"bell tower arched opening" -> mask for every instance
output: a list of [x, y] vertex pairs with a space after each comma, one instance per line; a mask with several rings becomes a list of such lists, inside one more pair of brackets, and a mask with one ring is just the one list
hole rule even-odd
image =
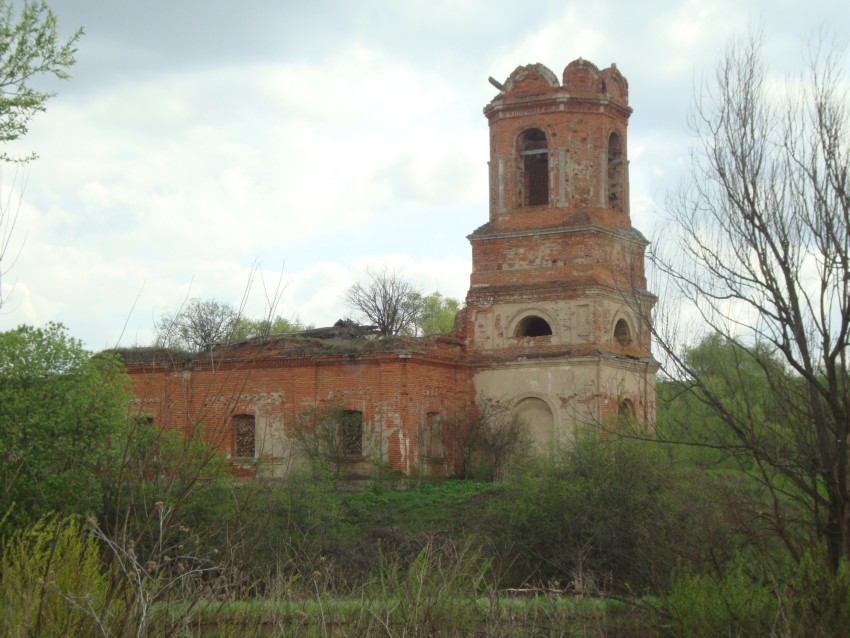
[[624, 347], [632, 343], [632, 332], [628, 323], [625, 319], [621, 318], [615, 323], [614, 334], [615, 341]]
[[549, 178], [548, 147], [546, 137], [543, 131], [533, 127], [523, 132], [519, 140], [519, 148], [522, 192], [520, 200], [523, 207], [547, 205], [549, 201]]
[[608, 206], [616, 210], [624, 211], [624, 166], [622, 144], [619, 134], [617, 132], [613, 132], [609, 135], [607, 153], [607, 166]]
[[547, 336], [553, 334], [551, 327], [547, 321], [541, 317], [535, 315], [531, 315], [522, 319], [516, 327], [515, 336], [518, 338]]

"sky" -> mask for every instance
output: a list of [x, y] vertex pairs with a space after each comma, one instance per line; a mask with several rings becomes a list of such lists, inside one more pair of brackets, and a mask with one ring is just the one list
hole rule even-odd
[[195, 296], [231, 304], [253, 318], [273, 313], [320, 327], [352, 314], [343, 301], [344, 291], [373, 267], [395, 269], [422, 290], [463, 299], [472, 265], [467, 235], [487, 220], [487, 123], [481, 109], [497, 94], [487, 76], [503, 82], [517, 66], [542, 62], [559, 77], [567, 64], [580, 56], [603, 68], [614, 62], [629, 82], [631, 117], [628, 134], [632, 223], [652, 240], [663, 225], [665, 198], [686, 174], [692, 140], [686, 120], [695, 96], [731, 39], [762, 29], [765, 58], [778, 78], [801, 71], [805, 44], [825, 28], [844, 46], [850, 37], [850, 9], [845, 0], [643, 0], [509, 2], [500, 0], [352, 0], [296, 2], [264, 0], [51, 0], [62, 34], [84, 27], [70, 81], [42, 80], [39, 86], [57, 93], [32, 123], [29, 134], [7, 150], [39, 154], [28, 166], [0, 165], [0, 204], [16, 221], [2, 263], [0, 331], [25, 323], [61, 322], [91, 350], [153, 343], [155, 320]]

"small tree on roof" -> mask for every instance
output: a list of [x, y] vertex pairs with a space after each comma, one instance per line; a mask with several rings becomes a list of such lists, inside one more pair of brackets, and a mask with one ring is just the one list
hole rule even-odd
[[367, 281], [355, 284], [349, 288], [345, 294], [345, 300], [349, 307], [377, 327], [382, 336], [398, 335], [414, 329], [422, 313], [422, 297], [420, 292], [398, 272], [384, 267], [379, 270], [367, 269]]

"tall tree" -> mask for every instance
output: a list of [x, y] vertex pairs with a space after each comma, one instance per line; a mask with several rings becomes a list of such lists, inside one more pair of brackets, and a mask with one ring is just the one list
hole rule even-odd
[[[694, 361], [685, 354], [662, 320], [656, 323], [657, 339], [674, 378], [686, 380], [696, 395], [722, 422], [738, 446], [749, 453], [766, 487], [780, 500], [794, 496], [807, 508], [809, 529], [825, 544], [831, 569], [850, 557], [850, 486], [848, 436], [850, 409], [847, 356], [850, 329], [850, 112], [843, 54], [812, 49], [807, 77], [782, 89], [770, 81], [762, 60], [760, 35], [745, 41], [731, 44], [718, 65], [713, 82], [697, 98], [692, 121], [697, 140], [692, 159], [691, 178], [668, 206], [676, 241], [657, 242], [653, 260], [685, 303], [742, 358], [739, 365], [759, 367], [783, 420], [766, 436], [756, 428], [754, 406], [733, 406]], [[675, 246], [679, 253], [663, 254], [663, 246]], [[735, 393], [735, 401], [746, 400], [746, 394]]]
[[130, 398], [126, 392], [127, 380], [119, 360], [106, 354], [92, 356], [58, 324], [49, 324], [44, 328], [22, 327], [0, 334], [0, 521], [9, 516], [0, 531], [30, 523], [51, 510], [73, 513], [84, 513], [96, 510], [102, 505], [102, 469], [108, 465], [113, 442], [125, 423]]
[[[64, 41], [58, 35], [56, 17], [43, 0], [24, 1], [19, 16], [15, 14], [13, 3], [0, 0], [0, 142], [4, 143], [16, 140], [27, 133], [30, 121], [35, 114], [46, 109], [45, 104], [55, 93], [34, 88], [33, 83], [45, 75], [63, 79], [69, 78], [68, 69], [75, 63], [76, 43], [84, 32], [80, 28]], [[8, 271], [8, 266], [2, 263], [7, 251], [16, 219], [16, 210], [7, 202], [0, 207], [0, 280]], [[26, 161], [34, 158], [35, 154], [31, 153], [22, 157], [13, 157], [4, 150], [0, 152], [0, 161]]]
[[418, 290], [398, 272], [389, 270], [385, 267], [379, 270], [367, 270], [366, 282], [354, 284], [345, 293], [346, 304], [353, 310], [377, 327], [381, 335], [388, 336], [401, 334], [414, 328], [421, 314], [422, 304], [422, 297]]

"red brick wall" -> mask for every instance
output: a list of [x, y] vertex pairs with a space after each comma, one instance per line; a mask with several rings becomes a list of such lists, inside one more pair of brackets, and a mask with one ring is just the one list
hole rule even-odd
[[[565, 69], [562, 87], [552, 73], [539, 64], [518, 68], [506, 82], [505, 89], [484, 109], [490, 124], [490, 160], [491, 180], [490, 221], [500, 230], [523, 228], [543, 228], [568, 222], [576, 223], [580, 220], [610, 227], [629, 227], [628, 207], [627, 142], [626, 128], [631, 111], [627, 103], [627, 84], [614, 66], [600, 71], [588, 61], [575, 61]], [[548, 151], [549, 177], [549, 205], [525, 208], [523, 193], [525, 187], [520, 142], [522, 134], [529, 129], [538, 129], [545, 134]], [[607, 169], [607, 153], [609, 136], [617, 132], [620, 141], [623, 179], [619, 199], [626, 204], [622, 211], [609, 207]]]
[[399, 352], [337, 356], [222, 359], [214, 365], [203, 361], [174, 365], [130, 364], [127, 368], [133, 380], [140, 411], [161, 427], [189, 434], [197, 424], [202, 424], [205, 438], [225, 454], [233, 454], [233, 414], [251, 414], [268, 419], [290, 435], [298, 412], [332, 400], [345, 408], [362, 412], [365, 440], [381, 441], [379, 448], [391, 469], [410, 473], [418, 470], [420, 445], [419, 436], [420, 427], [429, 412], [439, 413], [442, 418], [451, 419], [471, 400], [471, 371], [457, 357], [457, 348], [453, 348], [454, 360], [419, 353]]
[[630, 290], [634, 287], [644, 288], [646, 284], [643, 263], [644, 242], [636, 239], [631, 242], [613, 233], [592, 229], [563, 230], [565, 231], [530, 235], [477, 233], [470, 236], [472, 246], [473, 268], [470, 282], [473, 289], [483, 286], [542, 285], [553, 282], [565, 282], [572, 286], [593, 284], [613, 288]]

